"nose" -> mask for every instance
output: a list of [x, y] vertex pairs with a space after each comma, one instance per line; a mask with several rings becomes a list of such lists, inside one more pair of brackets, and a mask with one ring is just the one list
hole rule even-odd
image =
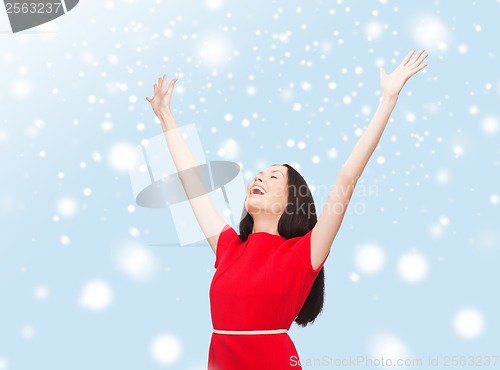
[[[263, 182], [261, 178], [258, 176], [256, 176], [254, 180], [254, 182], [258, 181]], [[252, 181], [249, 186], [251, 187], [253, 183]]]

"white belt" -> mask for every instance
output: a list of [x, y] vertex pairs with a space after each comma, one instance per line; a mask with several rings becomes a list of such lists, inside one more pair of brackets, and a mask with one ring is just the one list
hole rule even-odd
[[232, 334], [236, 335], [245, 334], [274, 334], [287, 333], [287, 329], [283, 329], [263, 330], [256, 330], [240, 331], [220, 330], [214, 329], [213, 332], [219, 334]]

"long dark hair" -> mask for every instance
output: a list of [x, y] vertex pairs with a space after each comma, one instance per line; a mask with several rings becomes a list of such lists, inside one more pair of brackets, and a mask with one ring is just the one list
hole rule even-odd
[[[316, 210], [313, 197], [305, 180], [293, 167], [287, 164], [281, 164], [281, 166], [286, 166], [288, 170], [287, 180], [288, 184], [288, 196], [287, 205], [278, 223], [278, 231], [281, 237], [288, 239], [304, 235], [312, 229], [317, 222]], [[298, 315], [294, 321], [300, 326], [305, 327], [310, 323], [312, 324], [323, 309], [325, 285], [324, 280], [324, 267], [322, 267], [314, 282], [310, 292], [305, 302]], [[252, 232], [254, 222], [252, 217], [243, 206], [243, 212], [239, 227], [239, 236], [242, 241], [246, 241], [248, 237]], [[307, 208], [307, 212], [296, 212], [297, 209], [303, 209], [302, 204]]]

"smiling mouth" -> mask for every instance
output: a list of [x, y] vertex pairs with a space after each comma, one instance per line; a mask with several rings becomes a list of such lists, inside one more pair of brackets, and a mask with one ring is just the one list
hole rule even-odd
[[250, 194], [252, 196], [261, 196], [266, 195], [260, 191], [255, 189], [256, 190], [251, 191]]
[[262, 196], [265, 195], [260, 193], [254, 192], [253, 192], [249, 194], [251, 195], [249, 196]]
[[258, 186], [254, 186], [250, 191], [250, 195], [264, 195], [265, 193], [262, 188], [261, 188]]

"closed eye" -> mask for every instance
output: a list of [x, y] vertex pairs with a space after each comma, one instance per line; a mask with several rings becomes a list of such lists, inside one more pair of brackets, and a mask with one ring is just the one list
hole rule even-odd
[[[275, 176], [271, 176], [271, 178], [274, 178], [279, 179]], [[257, 181], [257, 177], [256, 178], [255, 176], [254, 181]]]

